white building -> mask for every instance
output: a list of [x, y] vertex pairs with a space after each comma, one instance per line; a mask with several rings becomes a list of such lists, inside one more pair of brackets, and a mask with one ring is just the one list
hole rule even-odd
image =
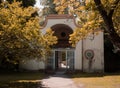
[[[85, 72], [104, 72], [104, 42], [103, 35], [104, 37], [103, 31], [99, 30], [99, 34], [97, 35], [92, 36], [92, 35], [87, 37], [86, 39], [82, 40], [79, 41], [75, 48], [71, 47], [71, 46], [69, 43], [69, 35], [74, 31], [76, 27], [80, 27], [80, 26], [76, 24], [75, 19], [73, 16], [67, 15], [49, 15], [47, 18], [46, 16], [46, 20], [42, 30], [42, 33], [45, 33], [48, 28], [50, 28], [54, 31], [54, 35], [57, 36], [58, 40], [58, 43], [52, 47], [51, 54], [46, 57], [47, 58], [47, 62], [46, 63], [33, 59], [25, 61], [25, 63], [20, 62], [20, 67], [25, 69], [32, 70], [39, 70], [44, 69], [55, 70], [53, 71], [63, 68], [66, 70], [70, 70], [73, 71], [77, 70]], [[62, 66], [61, 64], [62, 62]]]

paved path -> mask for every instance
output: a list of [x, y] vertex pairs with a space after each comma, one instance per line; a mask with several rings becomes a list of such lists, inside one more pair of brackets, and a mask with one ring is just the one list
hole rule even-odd
[[48, 78], [42, 80], [42, 85], [46, 88], [78, 88], [74, 83], [68, 76], [63, 73], [65, 72], [56, 72], [56, 74], [48, 77]]

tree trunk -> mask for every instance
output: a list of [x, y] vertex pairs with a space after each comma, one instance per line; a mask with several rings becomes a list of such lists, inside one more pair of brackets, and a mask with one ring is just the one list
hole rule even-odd
[[[107, 10], [106, 12], [102, 5], [101, 0], [94, 0], [95, 4], [96, 4], [97, 8], [101, 15], [103, 19], [106, 26], [106, 30], [109, 34], [109, 38], [114, 45], [120, 49], [120, 37], [116, 32], [114, 27], [112, 18], [114, 11], [114, 9], [111, 9], [110, 13], [108, 15]], [[115, 2], [116, 5], [116, 7], [119, 2], [119, 0], [116, 0], [116, 4]], [[114, 8], [115, 8], [115, 7], [114, 6]]]

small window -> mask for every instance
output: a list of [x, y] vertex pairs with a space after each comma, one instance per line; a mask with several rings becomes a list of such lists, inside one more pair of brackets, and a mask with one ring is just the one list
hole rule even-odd
[[62, 37], [65, 37], [66, 35], [65, 31], [64, 33], [63, 31], [61, 34]]

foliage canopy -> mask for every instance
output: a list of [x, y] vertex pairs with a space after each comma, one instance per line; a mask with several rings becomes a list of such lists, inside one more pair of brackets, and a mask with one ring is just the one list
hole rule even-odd
[[[46, 32], [45, 36], [44, 34], [43, 36], [41, 32], [40, 31], [40, 26], [39, 24], [40, 20], [38, 16], [32, 16], [33, 13], [37, 11], [38, 10], [30, 6], [26, 8], [22, 7], [20, 2], [15, 2], [11, 4], [7, 3], [9, 2], [5, 2], [1, 4], [0, 5], [0, 51], [1, 57], [11, 61], [15, 59], [16, 61], [20, 59], [21, 58], [28, 57], [37, 57], [39, 58], [49, 50], [49, 46], [56, 43], [57, 39], [54, 35], [53, 37], [53, 32], [51, 31]], [[51, 35], [48, 35], [49, 34]]]
[[34, 5], [36, 2], [36, 0], [6, 0], [10, 3], [13, 3], [15, 1], [22, 2], [22, 6], [26, 7], [33, 6], [34, 6]]

